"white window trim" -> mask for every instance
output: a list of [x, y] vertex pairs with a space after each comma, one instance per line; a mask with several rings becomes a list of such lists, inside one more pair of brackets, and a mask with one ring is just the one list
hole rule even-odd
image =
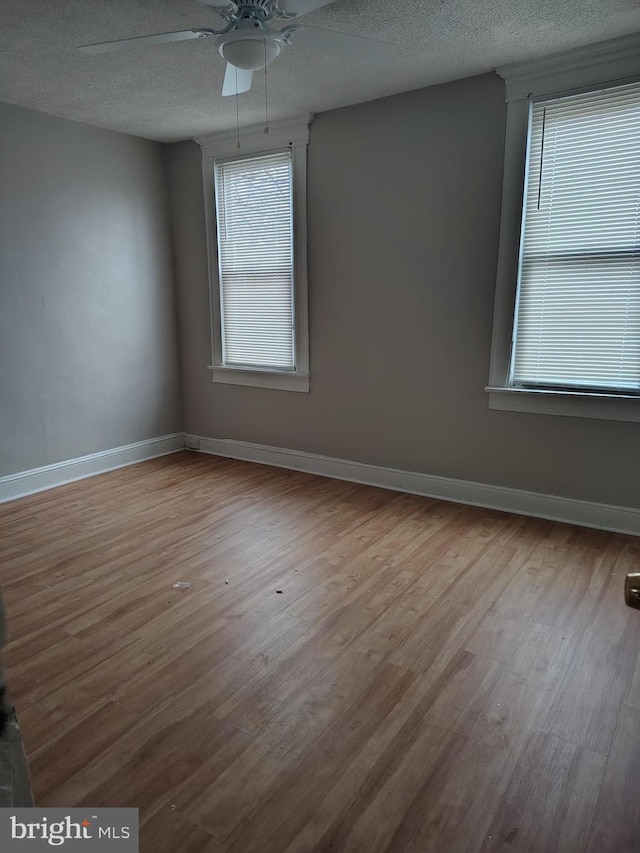
[[594, 393], [524, 390], [508, 386], [508, 376], [515, 306], [528, 130], [529, 97], [543, 97], [587, 91], [606, 85], [640, 80], [640, 33], [571, 51], [541, 60], [513, 65], [497, 69], [499, 75], [505, 80], [507, 106], [502, 204], [492, 342], [488, 386], [489, 408], [497, 410], [640, 422], [640, 401], [638, 397]]
[[[269, 134], [265, 134], [263, 125], [241, 129], [239, 150], [235, 130], [194, 139], [201, 147], [210, 297], [212, 365], [212, 382], [302, 392], [308, 392], [310, 379], [307, 267], [307, 225], [306, 200], [307, 148], [311, 115], [271, 123]], [[296, 371], [286, 371], [224, 366], [222, 356], [222, 341], [214, 179], [215, 160], [234, 156], [251, 155], [288, 148], [292, 149], [294, 238], [294, 294]]]

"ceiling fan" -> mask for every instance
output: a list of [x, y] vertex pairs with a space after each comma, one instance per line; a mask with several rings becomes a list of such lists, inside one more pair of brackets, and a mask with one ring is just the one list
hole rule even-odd
[[[395, 45], [325, 29], [297, 24], [297, 19], [308, 13], [331, 3], [336, 0], [235, 0], [197, 0], [201, 4], [212, 8], [228, 23], [222, 30], [200, 28], [124, 39], [81, 46], [78, 50], [93, 54], [126, 50], [156, 44], [192, 39], [213, 38], [220, 54], [227, 62], [222, 92], [223, 96], [240, 94], [251, 89], [253, 72], [265, 67], [279, 56], [285, 46], [297, 46], [371, 62], [385, 61], [395, 55]], [[280, 29], [271, 24], [275, 21], [292, 22]]]

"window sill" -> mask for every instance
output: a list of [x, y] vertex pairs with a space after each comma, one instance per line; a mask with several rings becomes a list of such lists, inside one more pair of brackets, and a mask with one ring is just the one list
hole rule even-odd
[[229, 384], [273, 389], [309, 393], [309, 374], [290, 372], [281, 372], [265, 370], [226, 367], [213, 365], [208, 367], [212, 372], [212, 379], [213, 383]]
[[485, 389], [489, 394], [489, 408], [494, 410], [543, 414], [634, 422], [640, 422], [640, 398], [633, 396], [547, 391], [524, 390], [490, 386]]

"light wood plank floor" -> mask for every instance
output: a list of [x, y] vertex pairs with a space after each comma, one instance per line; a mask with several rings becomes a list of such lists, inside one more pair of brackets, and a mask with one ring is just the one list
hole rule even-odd
[[[139, 806], [143, 853], [352, 851], [410, 853], [506, 850], [606, 853], [640, 850], [640, 613], [623, 605], [623, 577], [640, 566], [640, 539], [415, 497], [251, 464], [183, 452], [0, 506], [0, 566], [12, 640], [8, 655], [10, 686], [21, 719], [38, 805]], [[171, 588], [180, 579], [192, 583], [186, 591]]]

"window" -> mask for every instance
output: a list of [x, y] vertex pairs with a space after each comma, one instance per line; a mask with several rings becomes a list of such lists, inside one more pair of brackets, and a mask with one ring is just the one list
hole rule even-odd
[[[640, 421], [640, 81], [611, 75], [612, 83], [591, 82], [584, 62], [576, 64], [574, 71], [553, 75], [548, 60], [542, 72], [528, 80], [506, 68], [508, 110], [501, 237], [489, 387], [491, 408]], [[595, 68], [594, 74], [640, 65], [636, 57], [613, 56], [613, 66]], [[573, 77], [566, 90], [551, 88], [559, 77]]]
[[293, 282], [292, 167], [290, 150], [246, 158], [216, 161], [215, 182], [222, 347], [222, 363], [226, 366], [250, 366], [266, 369], [295, 370]]
[[306, 146], [308, 136], [308, 121], [282, 123], [272, 127], [268, 136], [261, 128], [241, 131], [239, 151], [235, 133], [218, 135], [199, 140], [203, 154], [212, 315], [213, 381], [297, 391], [309, 391], [306, 265]]
[[519, 270], [518, 294], [509, 382], [515, 387], [577, 389], [636, 394], [640, 392], [640, 84], [531, 103], [528, 163]]

